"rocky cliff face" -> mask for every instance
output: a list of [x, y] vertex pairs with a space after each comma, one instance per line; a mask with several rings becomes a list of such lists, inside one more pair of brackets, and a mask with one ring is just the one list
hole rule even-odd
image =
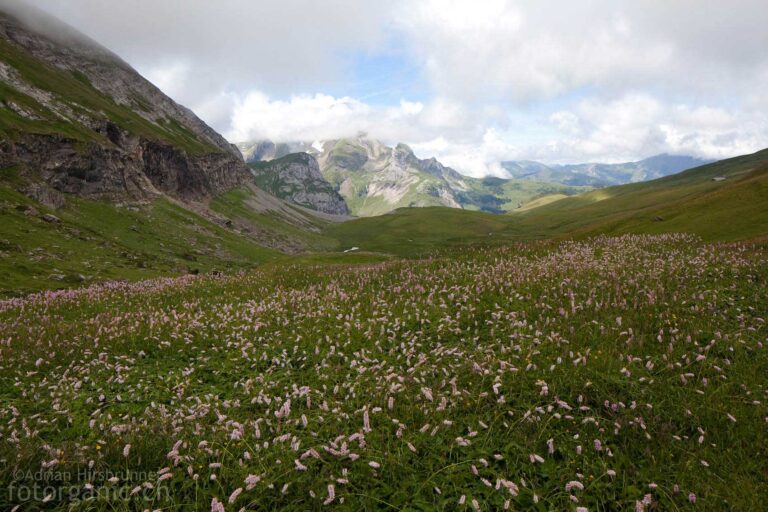
[[347, 215], [349, 211], [343, 198], [325, 179], [321, 173], [316, 158], [306, 153], [294, 153], [275, 160], [251, 164], [258, 186], [278, 197], [308, 208], [325, 213], [336, 215]]
[[198, 199], [233, 188], [247, 181], [249, 177], [242, 162], [224, 152], [193, 155], [172, 145], [138, 137], [125, 137], [123, 144], [111, 146], [95, 143], [86, 143], [60, 135], [23, 134], [12, 140], [0, 141], [0, 167], [19, 166], [24, 176], [58, 191], [98, 199], [114, 200], [123, 199], [144, 199], [163, 193], [184, 199]]
[[144, 198], [163, 193], [186, 199], [197, 199], [230, 189], [248, 180], [250, 176], [237, 149], [187, 109], [170, 99], [118, 57], [73, 29], [41, 12], [14, 9], [14, 4], [0, 1], [0, 77], [4, 86], [0, 91], [0, 166], [17, 168], [26, 179], [59, 191], [97, 198]]

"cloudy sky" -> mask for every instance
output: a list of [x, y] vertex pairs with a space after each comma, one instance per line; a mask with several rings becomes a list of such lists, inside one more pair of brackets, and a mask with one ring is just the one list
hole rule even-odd
[[363, 131], [390, 143], [407, 142], [423, 157], [434, 156], [470, 175], [500, 174], [500, 159], [533, 159], [550, 163], [634, 160], [664, 152], [719, 159], [768, 147], [768, 13], [765, 0], [527, 0], [119, 0], [26, 0], [67, 21], [120, 55], [141, 73], [234, 142], [266, 138], [277, 141], [318, 140], [348, 136]]

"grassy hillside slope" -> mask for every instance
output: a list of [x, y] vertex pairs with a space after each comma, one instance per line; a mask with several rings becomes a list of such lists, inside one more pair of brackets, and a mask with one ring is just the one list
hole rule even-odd
[[443, 207], [430, 207], [426, 208], [404, 208], [386, 215], [363, 218], [328, 226], [324, 233], [337, 240], [341, 249], [358, 247], [362, 250], [387, 253], [403, 256], [415, 256], [438, 248], [458, 245], [494, 243], [507, 235], [499, 233], [509, 228], [509, 220], [507, 216]]
[[[583, 236], [593, 234], [688, 232], [697, 234], [708, 240], [734, 240], [755, 238], [768, 235], [768, 149], [753, 154], [721, 161], [653, 181], [598, 190], [547, 204], [513, 216], [511, 220], [515, 230], [535, 236]], [[723, 181], [713, 181], [717, 177], [724, 177]]]
[[[33, 92], [28, 93], [5, 82], [0, 85], [0, 137], [14, 138], [17, 133], [58, 134], [85, 142], [109, 143], [106, 137], [78, 120], [77, 116], [102, 118], [110, 121], [133, 134], [169, 143], [195, 154], [220, 151], [176, 121], [170, 118], [158, 123], [151, 122], [127, 106], [118, 104], [115, 100], [96, 89], [84, 74], [56, 68], [34, 57], [24, 50], [0, 38], [0, 52], [3, 61], [17, 72], [20, 79], [38, 90], [47, 92], [65, 109], [74, 114], [63, 119], [63, 114], [40, 102], [33, 97]], [[144, 98], [134, 97], [140, 112], [142, 104], [147, 111], [151, 108]]]
[[[64, 208], [50, 210], [5, 185], [0, 185], [0, 293], [13, 295], [40, 289], [68, 287], [77, 284], [110, 279], [135, 279], [217, 269], [222, 270], [252, 266], [278, 257], [282, 254], [277, 250], [259, 246], [256, 242], [166, 199], [139, 205], [123, 206], [71, 197]], [[56, 219], [45, 220], [45, 215], [54, 215]]]
[[[68, 196], [66, 207], [52, 211], [16, 191], [18, 184], [13, 169], [4, 169], [0, 178], [0, 276], [2, 292], [16, 294], [39, 289], [56, 288], [107, 279], [131, 279], [188, 272], [245, 268], [285, 258], [287, 254], [321, 254], [304, 259], [325, 263], [337, 260], [338, 252], [357, 246], [361, 252], [412, 257], [446, 248], [473, 245], [492, 246], [523, 240], [588, 236], [597, 234], [690, 232], [712, 241], [759, 239], [768, 236], [768, 151], [722, 161], [659, 180], [598, 190], [552, 202], [510, 215], [499, 215], [440, 207], [400, 209], [384, 216], [364, 218], [342, 223], [283, 202], [250, 186], [219, 195], [197, 212], [169, 199], [130, 206], [113, 205]], [[41, 218], [52, 212], [62, 222], [47, 222]], [[716, 177], [726, 177], [724, 181], [712, 181]]]
[[511, 212], [543, 197], [554, 195], [570, 196], [591, 190], [591, 187], [571, 186], [550, 182], [540, 182], [521, 179], [506, 179], [494, 177], [479, 178], [462, 177], [462, 181], [468, 186], [467, 190], [457, 192], [458, 199], [463, 208], [501, 214]]

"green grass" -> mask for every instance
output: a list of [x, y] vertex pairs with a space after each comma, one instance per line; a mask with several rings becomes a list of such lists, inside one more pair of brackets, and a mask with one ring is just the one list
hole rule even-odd
[[367, 159], [367, 152], [362, 146], [344, 139], [337, 141], [331, 152], [330, 157], [332, 161], [345, 169], [354, 170], [363, 166]]
[[[582, 242], [534, 243], [492, 248], [452, 248], [440, 256], [421, 260], [384, 259], [375, 255], [317, 256], [234, 275], [190, 276], [0, 301], [0, 509], [125, 512], [132, 510], [210, 511], [213, 499], [226, 503], [226, 510], [317, 510], [329, 507], [339, 510], [471, 510], [475, 499], [480, 510], [540, 510], [635, 510], [637, 500], [650, 499], [648, 510], [711, 511], [760, 510], [768, 499], [768, 446], [767, 415], [768, 259], [764, 250], [744, 245], [706, 245], [693, 236], [598, 238]], [[565, 490], [574, 480], [584, 489]]]
[[[337, 245], [335, 240], [321, 234], [321, 230], [326, 226], [327, 222], [323, 220], [289, 204], [284, 205], [290, 211], [283, 215], [273, 211], [260, 211], [248, 202], [255, 201], [253, 189], [242, 187], [219, 195], [211, 201], [210, 206], [213, 211], [223, 214], [232, 219], [238, 219], [253, 227], [266, 232], [275, 239], [280, 239], [305, 251], [321, 251], [331, 249]], [[292, 222], [287, 219], [285, 215], [292, 215]]]
[[505, 213], [512, 212], [530, 202], [549, 195], [558, 194], [571, 196], [591, 190], [591, 187], [582, 187], [568, 186], [555, 183], [547, 183], [513, 179], [505, 179], [490, 177], [480, 179], [464, 177], [463, 181], [469, 185], [469, 190], [458, 193], [459, 201], [464, 208], [485, 211], [491, 213]]
[[[259, 246], [256, 242], [212, 222], [168, 200], [160, 199], [150, 204], [128, 207], [119, 207], [106, 203], [67, 196], [67, 207], [54, 211], [50, 211], [7, 186], [0, 183], [0, 250], [3, 256], [0, 266], [1, 293], [18, 294], [41, 289], [65, 287], [110, 279], [137, 279], [163, 275], [176, 275], [192, 271], [229, 270], [250, 267], [283, 256], [278, 251]], [[40, 217], [45, 213], [52, 213], [61, 219], [62, 223], [47, 223]], [[34, 207], [40, 213], [32, 216], [19, 209], [25, 206]]]
[[[203, 218], [178, 205], [162, 200], [135, 210], [71, 197], [66, 208], [52, 213], [62, 218], [62, 225], [45, 223], [37, 216], [27, 216], [16, 208], [21, 205], [33, 205], [44, 214], [46, 209], [13, 190], [22, 184], [17, 167], [4, 169], [0, 189], [0, 239], [3, 258], [0, 268], [4, 292], [17, 294], [41, 289], [80, 285], [79, 273], [86, 277], [86, 282], [120, 278], [134, 279], [187, 272], [244, 268], [283, 257], [280, 252], [262, 246], [278, 247], [293, 253], [330, 253], [358, 246], [362, 252], [417, 257], [455, 247], [494, 246], [520, 241], [550, 238], [581, 238], [597, 234], [690, 232], [712, 241], [764, 240], [768, 233], [768, 151], [724, 161], [658, 180], [592, 191], [576, 197], [570, 197], [510, 215], [499, 215], [438, 207], [401, 209], [389, 214], [332, 224], [291, 205], [282, 211], [259, 208], [256, 190], [242, 188], [223, 194], [211, 201], [210, 208], [251, 232], [240, 234]], [[726, 176], [726, 181], [712, 182], [714, 176]]]
[[417, 256], [426, 252], [446, 247], [476, 244], [495, 244], [499, 242], [500, 232], [507, 227], [508, 222], [505, 217], [493, 214], [441, 207], [430, 208], [410, 208], [398, 210], [390, 214], [375, 217], [363, 218], [329, 226], [324, 233], [338, 240], [341, 248], [345, 249], [356, 246], [366, 251], [384, 252], [404, 256]]

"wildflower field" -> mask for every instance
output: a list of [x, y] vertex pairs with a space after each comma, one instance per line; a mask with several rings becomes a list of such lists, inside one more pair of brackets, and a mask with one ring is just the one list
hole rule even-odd
[[739, 244], [708, 245], [689, 235], [629, 236], [452, 250], [415, 260], [392, 260], [374, 264], [273, 267], [235, 275], [191, 276], [42, 293], [0, 303], [0, 510], [227, 510], [590, 510], [765, 510], [768, 497], [768, 265], [765, 248]]

